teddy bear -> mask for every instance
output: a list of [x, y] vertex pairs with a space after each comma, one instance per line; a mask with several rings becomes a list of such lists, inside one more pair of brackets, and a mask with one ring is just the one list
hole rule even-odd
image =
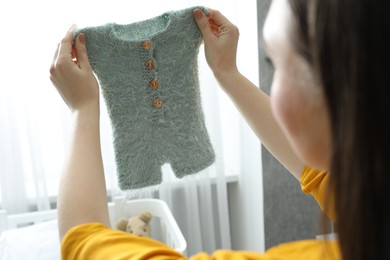
[[150, 212], [145, 211], [140, 213], [139, 214], [126, 219], [127, 218], [120, 218], [118, 221], [117, 225], [117, 229], [123, 231], [139, 236], [146, 237], [151, 237], [151, 227], [150, 223], [152, 216]]

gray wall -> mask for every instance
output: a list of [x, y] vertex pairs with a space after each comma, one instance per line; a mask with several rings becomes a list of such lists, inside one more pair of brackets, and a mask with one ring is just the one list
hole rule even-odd
[[[285, 242], [302, 239], [309, 239], [313, 238], [320, 233], [320, 211], [318, 206], [314, 199], [310, 196], [302, 193], [299, 182], [269, 153], [265, 147], [262, 147], [263, 176], [264, 190], [264, 203], [265, 247], [266, 249], [280, 243]], [[269, 94], [272, 80], [273, 70], [265, 61], [265, 56], [261, 46], [262, 30], [263, 25], [271, 0], [257, 0], [259, 40], [259, 51], [260, 87]]]

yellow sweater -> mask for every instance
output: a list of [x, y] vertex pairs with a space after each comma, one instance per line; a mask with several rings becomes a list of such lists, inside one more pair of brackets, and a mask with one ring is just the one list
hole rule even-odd
[[[185, 257], [166, 245], [158, 241], [152, 239], [139, 237], [120, 231], [110, 229], [98, 223], [89, 223], [74, 227], [68, 231], [62, 242], [62, 259], [78, 259], [82, 260], [95, 259], [99, 260], [130, 259], [138, 260], [145, 259], [161, 260], [172, 259], [186, 259]], [[203, 253], [196, 254], [188, 259], [192, 260], [204, 260], [208, 259], [219, 260], [277, 260], [284, 259], [288, 260], [301, 259], [315, 260], [340, 259], [339, 249], [337, 241], [326, 241], [325, 240], [304, 240], [286, 243], [273, 247], [263, 253], [244, 251], [219, 250], [210, 255]], [[324, 202], [324, 198], [329, 177], [327, 173], [316, 171], [310, 168], [305, 168], [302, 174], [301, 183], [303, 192], [312, 194], [323, 209]], [[326, 213], [331, 217], [335, 216], [331, 210], [325, 209]]]

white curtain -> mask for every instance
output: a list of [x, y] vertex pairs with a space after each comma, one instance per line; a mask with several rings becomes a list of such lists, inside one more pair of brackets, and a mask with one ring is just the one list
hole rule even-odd
[[[0, 206], [11, 214], [35, 210], [45, 210], [55, 207], [55, 203], [62, 163], [68, 141], [70, 113], [49, 80], [49, 68], [57, 44], [71, 24], [75, 23], [79, 26], [98, 25], [108, 22], [129, 23], [150, 18], [169, 10], [174, 10], [199, 5], [218, 9], [240, 28], [241, 35], [238, 54], [239, 67], [253, 82], [258, 83], [257, 50], [257, 26], [255, 1], [244, 2], [237, 0], [205, 0], [201, 1], [189, 0], [171, 0], [127, 1], [123, 0], [99, 1], [86, 0], [82, 1], [70, 0], [66, 1], [21, 0], [17, 1], [0, 1], [0, 19], [2, 34], [0, 45], [1, 52], [0, 79]], [[199, 58], [199, 69], [203, 107], [205, 114], [206, 125], [211, 137], [217, 156], [216, 163], [199, 174], [181, 180], [175, 179], [169, 166], [163, 167], [163, 183], [154, 191], [144, 191], [131, 196], [138, 197], [159, 197], [168, 203], [187, 241], [187, 255], [202, 251], [211, 252], [218, 248], [231, 249], [231, 242], [228, 195], [227, 188], [228, 182], [238, 182], [242, 174], [247, 160], [254, 157], [260, 160], [260, 145], [251, 151], [251, 156], [244, 158], [241, 150], [250, 147], [257, 141], [254, 136], [248, 135], [248, 127], [240, 118], [235, 108], [217, 84], [205, 61], [203, 47], [201, 46]], [[117, 183], [112, 143], [110, 122], [104, 105], [102, 104], [101, 133], [107, 188], [112, 197], [123, 194], [118, 188]], [[254, 174], [261, 174], [260, 164], [252, 164], [250, 171]]]

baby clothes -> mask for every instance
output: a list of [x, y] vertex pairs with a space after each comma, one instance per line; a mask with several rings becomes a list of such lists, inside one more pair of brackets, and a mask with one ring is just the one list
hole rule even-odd
[[193, 17], [192, 11], [197, 8], [207, 11], [204, 7], [194, 7], [175, 11], [170, 11], [150, 19], [129, 24], [110, 23], [99, 26], [80, 28], [74, 31], [74, 37], [81, 32], [85, 34], [88, 54], [92, 68], [99, 81], [113, 129], [113, 142], [119, 185], [122, 190], [135, 189], [160, 184], [162, 180], [161, 165], [169, 163], [177, 178], [196, 173], [209, 166], [215, 161], [215, 154], [205, 124], [201, 101], [198, 75], [197, 58], [202, 38], [201, 33]]

